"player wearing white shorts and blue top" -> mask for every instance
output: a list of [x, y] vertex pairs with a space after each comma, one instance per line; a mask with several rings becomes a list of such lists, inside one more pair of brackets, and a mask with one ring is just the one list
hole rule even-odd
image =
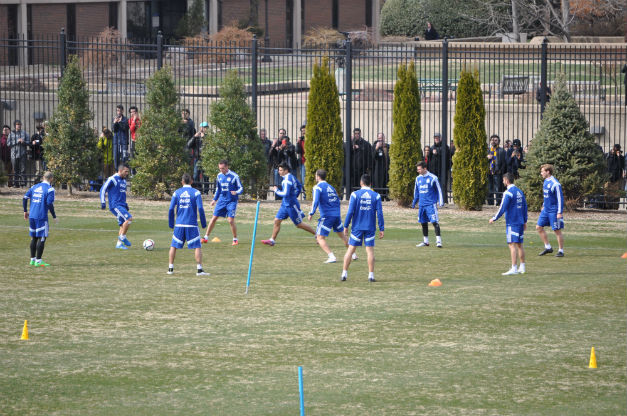
[[118, 167], [118, 173], [108, 178], [100, 191], [100, 195], [101, 209], [106, 210], [105, 195], [108, 195], [109, 209], [116, 217], [120, 228], [116, 248], [125, 250], [132, 245], [126, 235], [132, 220], [132, 216], [129, 211], [129, 208], [126, 202], [126, 195], [127, 185], [126, 178], [130, 171], [129, 166], [121, 163]]
[[357, 246], [364, 244], [366, 249], [369, 272], [368, 278], [369, 282], [375, 282], [374, 273], [374, 244], [378, 219], [379, 233], [379, 238], [383, 238], [384, 234], [384, 220], [382, 210], [382, 203], [380, 195], [370, 188], [371, 182], [370, 174], [363, 174], [360, 181], [361, 189], [352, 193], [350, 199], [349, 206], [344, 223], [344, 232], [347, 237], [349, 233], [349, 227], [352, 221], [352, 229], [350, 233], [349, 246], [344, 257], [343, 272], [342, 270], [341, 281], [346, 281], [348, 269]]
[[174, 262], [177, 249], [182, 248], [186, 242], [189, 249], [195, 249], [195, 257], [197, 264], [197, 276], [206, 275], [210, 274], [203, 271], [201, 245], [197, 217], [200, 216], [201, 224], [204, 229], [207, 224], [200, 191], [192, 188], [192, 177], [186, 172], [182, 177], [182, 182], [183, 187], [176, 190], [172, 197], [168, 213], [169, 227], [174, 229], [171, 246], [169, 253], [169, 263], [168, 274], [173, 274]]
[[419, 208], [418, 221], [422, 225], [423, 239], [422, 243], [417, 244], [417, 247], [424, 247], [429, 246], [428, 229], [428, 222], [432, 223], [436, 234], [436, 244], [438, 248], [442, 248], [442, 242], [440, 233], [439, 218], [436, 203], [441, 207], [443, 206], [443, 197], [438, 177], [428, 171], [426, 163], [423, 161], [417, 163], [417, 169], [418, 175], [415, 180], [414, 197], [411, 207], [413, 209], [418, 201]]
[[273, 246], [280, 230], [281, 222], [289, 217], [296, 227], [315, 235], [314, 229], [306, 224], [302, 223], [302, 219], [305, 215], [301, 210], [298, 200], [298, 196], [302, 190], [300, 184], [294, 176], [290, 173], [290, 169], [287, 164], [283, 163], [278, 166], [278, 172], [282, 179], [281, 190], [274, 186], [275, 195], [282, 197], [282, 202], [274, 221], [273, 230], [271, 238], [267, 240], [262, 240], [262, 244]]
[[563, 210], [564, 205], [563, 203], [564, 199], [561, 184], [552, 175], [554, 167], [549, 164], [541, 165], [541, 175], [544, 179], [543, 188], [544, 203], [536, 227], [545, 248], [539, 255], [540, 256], [554, 252], [548, 240], [548, 237], [543, 227], [550, 226], [557, 238], [559, 249], [554, 257], [564, 257], [564, 243], [562, 231], [564, 227]]
[[[48, 236], [49, 229], [48, 218], [48, 210], [56, 221], [56, 216], [54, 208], [55, 191], [51, 184], [53, 177], [52, 172], [45, 172], [43, 178], [43, 182], [32, 186], [26, 193], [23, 198], [24, 219], [29, 221], [29, 234], [31, 238], [30, 249], [31, 254], [30, 265], [39, 267], [44, 266], [49, 266], [49, 264], [42, 261], [42, 256], [44, 249], [45, 242]], [[30, 200], [30, 212], [27, 208], [28, 200]]]
[[226, 217], [231, 229], [233, 237], [232, 246], [238, 246], [237, 230], [234, 220], [236, 213], [239, 195], [243, 193], [243, 188], [239, 176], [234, 172], [229, 170], [229, 164], [227, 160], [221, 160], [218, 167], [220, 172], [216, 179], [216, 188], [211, 205], [215, 207], [207, 232], [202, 242], [207, 242], [209, 235], [212, 231], [219, 217]]
[[[523, 246], [524, 234], [528, 217], [526, 199], [523, 192], [514, 185], [514, 175], [510, 172], [503, 175], [503, 183], [506, 188], [501, 203], [499, 210], [489, 221], [491, 223], [496, 222], [504, 213], [506, 221], [506, 233], [507, 241], [510, 251], [511, 261], [512, 267], [502, 275], [524, 274], [526, 272], [525, 263], [525, 254]], [[518, 266], [518, 258], [521, 262]]]
[[323, 169], [316, 170], [317, 185], [313, 189], [313, 200], [310, 212], [307, 219], [311, 220], [319, 206], [320, 212], [320, 216], [316, 230], [316, 236], [318, 243], [323, 250], [327, 253], [328, 257], [325, 263], [335, 263], [337, 260], [334, 254], [329, 247], [326, 241], [326, 237], [333, 231], [341, 238], [347, 247], [349, 242], [343, 232], [344, 228], [342, 222], [340, 208], [340, 200], [334, 187], [326, 182], [327, 171]]

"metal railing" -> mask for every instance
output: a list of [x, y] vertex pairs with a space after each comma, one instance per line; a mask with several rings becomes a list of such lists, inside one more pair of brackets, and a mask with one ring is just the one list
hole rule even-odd
[[[196, 126], [209, 118], [209, 106], [220, 98], [219, 86], [228, 70], [237, 70], [246, 86], [250, 104], [257, 116], [258, 127], [267, 129], [269, 139], [276, 139], [279, 128], [285, 128], [295, 145], [302, 124], [306, 122], [309, 85], [314, 65], [327, 56], [341, 96], [341, 108], [345, 140], [349, 143], [354, 128], [360, 128], [362, 136], [373, 146], [378, 133], [383, 133], [389, 142], [393, 132], [392, 115], [393, 92], [399, 64], [414, 62], [421, 92], [422, 145], [433, 145], [434, 132], [440, 133], [443, 141], [450, 146], [453, 138], [457, 83], [463, 68], [478, 69], [486, 112], [487, 135], [498, 134], [502, 141], [520, 139], [524, 149], [535, 136], [554, 81], [561, 72], [600, 144], [606, 152], [616, 143], [627, 146], [627, 101], [626, 88], [627, 49], [624, 44], [527, 44], [523, 45], [449, 42], [414, 42], [409, 44], [383, 45], [368, 49], [356, 49], [349, 40], [336, 47], [324, 46], [299, 50], [260, 44], [256, 39], [244, 42], [217, 43], [208, 41], [176, 42], [165, 39], [160, 35], [151, 40], [127, 40], [69, 39], [62, 33], [30, 39], [13, 36], [0, 40], [0, 123], [10, 125], [19, 118], [26, 132], [33, 133], [37, 124], [52, 115], [57, 104], [57, 87], [69, 54], [78, 55], [90, 93], [90, 107], [94, 114], [93, 127], [98, 131], [104, 126], [111, 127], [116, 105], [138, 106], [140, 113], [145, 105], [145, 80], [165, 64], [171, 66], [179, 93], [181, 108], [188, 108]], [[347, 152], [345, 176], [354, 184], [351, 177], [360, 174], [355, 162], [366, 170], [375, 170], [372, 160], [356, 160], [373, 156], [357, 156]]]

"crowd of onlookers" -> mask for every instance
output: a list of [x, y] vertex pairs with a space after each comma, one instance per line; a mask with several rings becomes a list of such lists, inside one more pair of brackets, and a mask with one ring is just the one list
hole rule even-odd
[[[39, 180], [46, 169], [46, 160], [42, 145], [46, 136], [46, 122], [38, 124], [35, 132], [31, 135], [24, 131], [20, 120], [15, 120], [12, 129], [7, 125], [3, 126], [0, 144], [1, 167], [9, 177], [9, 187], [25, 187]], [[364, 172], [371, 176], [374, 188], [384, 199], [388, 199], [388, 189], [390, 158], [390, 148], [384, 133], [378, 133], [374, 144], [364, 138], [360, 128], [354, 128], [350, 143], [346, 143], [345, 151], [350, 154], [350, 189], [359, 188], [359, 179]], [[131, 105], [127, 118], [122, 105], [118, 105], [110, 126], [102, 126], [97, 146], [102, 153], [102, 174], [99, 183], [115, 172], [119, 164], [128, 162], [135, 154], [135, 143], [141, 124], [138, 108]], [[305, 144], [306, 127], [304, 123], [297, 132], [298, 138], [294, 141], [288, 136], [285, 128], [280, 128], [275, 138], [271, 140], [265, 127], [258, 130], [267, 164], [268, 183], [272, 186], [280, 186], [278, 166], [284, 162], [301, 182], [305, 182]], [[490, 138], [487, 157], [489, 165], [487, 205], [500, 205], [503, 188], [502, 179], [504, 174], [510, 172], [518, 179], [520, 169], [525, 169], [525, 156], [529, 149], [527, 145], [523, 150], [520, 139], [506, 140], [501, 147], [500, 137], [494, 133]], [[204, 178], [200, 162], [204, 139], [209, 126], [207, 122], [201, 122], [197, 129], [188, 109], [182, 109], [179, 132], [185, 139], [191, 162], [190, 169], [193, 173], [193, 180], [205, 193], [209, 191], [209, 178]], [[441, 183], [442, 190], [450, 190], [452, 181], [452, 158], [455, 152], [454, 143], [450, 147], [443, 142], [439, 133], [434, 133], [433, 146], [425, 146], [423, 150], [423, 160], [427, 165], [427, 169], [442, 180], [446, 175], [446, 184]], [[609, 176], [608, 186], [621, 190], [625, 189], [625, 157], [618, 143], [605, 155]]]

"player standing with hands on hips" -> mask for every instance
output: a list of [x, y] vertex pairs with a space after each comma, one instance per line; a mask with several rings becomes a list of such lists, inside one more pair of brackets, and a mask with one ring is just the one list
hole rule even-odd
[[132, 221], [132, 216], [129, 211], [129, 208], [126, 202], [126, 195], [127, 185], [126, 178], [130, 172], [130, 167], [123, 163], [118, 166], [118, 172], [107, 179], [100, 191], [100, 195], [101, 209], [106, 209], [105, 196], [108, 193], [109, 209], [116, 217], [120, 228], [118, 238], [116, 245], [116, 249], [126, 250], [132, 245], [126, 235]]
[[[511, 257], [511, 268], [501, 275], [523, 274], [526, 272], [525, 263], [525, 254], [523, 244], [524, 231], [526, 230], [528, 216], [526, 199], [523, 192], [514, 185], [514, 176], [512, 172], [506, 172], [503, 177], [503, 183], [506, 189], [503, 196], [499, 210], [488, 222], [491, 224], [496, 221], [504, 214], [506, 222], [506, 235]], [[519, 258], [520, 265], [516, 264]]]
[[[30, 250], [31, 254], [30, 265], [38, 267], [49, 266], [49, 264], [42, 261], [42, 256], [44, 249], [45, 242], [48, 236], [49, 229], [48, 220], [48, 210], [57, 223], [58, 221], [54, 209], [55, 189], [52, 187], [53, 175], [50, 171], [44, 172], [43, 182], [32, 186], [25, 194], [23, 200], [24, 219], [29, 221], [29, 232], [31, 237]], [[27, 209], [27, 203], [30, 198], [30, 213]]]
[[174, 229], [169, 255], [169, 265], [167, 274], [174, 274], [174, 261], [177, 249], [182, 249], [185, 242], [187, 241], [188, 249], [195, 249], [195, 259], [197, 263], [197, 276], [204, 276], [210, 274], [203, 271], [201, 245], [197, 219], [198, 215], [200, 215], [201, 224], [203, 228], [207, 227], [205, 214], [202, 203], [201, 191], [192, 188], [192, 178], [188, 173], [184, 173], [181, 181], [182, 187], [176, 190], [172, 198], [168, 213], [169, 227]]
[[436, 235], [436, 244], [438, 248], [442, 248], [442, 242], [441, 238], [438, 213], [436, 204], [443, 207], [443, 197], [438, 177], [428, 171], [426, 162], [421, 161], [417, 163], [417, 169], [418, 175], [415, 181], [414, 198], [411, 207], [413, 209], [418, 201], [419, 208], [418, 221], [422, 226], [423, 238], [423, 242], [416, 245], [418, 247], [425, 247], [429, 246], [428, 229], [428, 223], [432, 222]]
[[349, 245], [344, 258], [343, 270], [341, 277], [341, 281], [347, 281], [347, 272], [350, 265], [352, 256], [355, 252], [357, 246], [361, 246], [363, 241], [366, 249], [369, 273], [368, 278], [369, 282], [375, 282], [374, 271], [375, 258], [374, 257], [374, 251], [376, 228], [376, 220], [378, 220], [379, 230], [379, 239], [383, 238], [384, 234], [384, 220], [382, 210], [381, 196], [370, 188], [371, 182], [370, 174], [363, 174], [360, 181], [361, 189], [356, 191], [351, 194], [348, 211], [345, 218], [344, 225], [344, 232], [345, 236], [349, 236], [349, 227], [352, 221], [352, 229], [350, 233]]

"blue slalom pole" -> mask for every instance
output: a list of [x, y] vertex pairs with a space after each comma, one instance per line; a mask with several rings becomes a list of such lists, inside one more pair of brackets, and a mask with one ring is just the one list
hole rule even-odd
[[299, 366], [298, 369], [299, 394], [300, 396], [300, 414], [301, 416], [305, 416], [304, 399], [303, 378], [302, 366]]
[[260, 201], [257, 201], [255, 218], [254, 223], [253, 235], [251, 243], [251, 248], [249, 264], [245, 295], [246, 293], [247, 295], [249, 288], [251, 276], [252, 266], [254, 250], [256, 235], [258, 220], [259, 211], [260, 205]]

